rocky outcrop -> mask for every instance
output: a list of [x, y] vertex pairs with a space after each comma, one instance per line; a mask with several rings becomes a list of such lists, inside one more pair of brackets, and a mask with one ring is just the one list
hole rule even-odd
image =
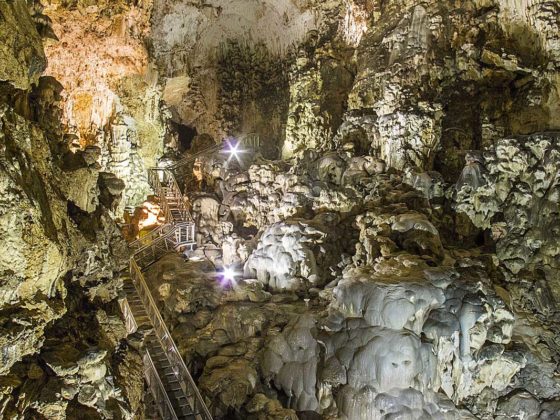
[[305, 290], [316, 285], [320, 278], [318, 265], [317, 261], [321, 259], [318, 248], [325, 240], [326, 234], [302, 222], [286, 224], [275, 224], [269, 227], [262, 235], [256, 249], [252, 252], [244, 266], [244, 277], [253, 278], [275, 290], [296, 290], [301, 289]]
[[[0, 228], [6, 251], [1, 257], [0, 309], [6, 316], [2, 325], [2, 416], [59, 418], [142, 416], [141, 363], [135, 347], [127, 343], [116, 305], [124, 247], [109, 216], [128, 204], [141, 202], [149, 192], [144, 174], [147, 166], [172, 162], [183, 153], [252, 133], [262, 147], [233, 156], [207, 153], [176, 173], [180, 185], [192, 190], [187, 195], [197, 227], [197, 249], [168, 255], [146, 270], [148, 282], [183, 356], [216, 418], [266, 419], [271, 418], [376, 419], [386, 418], [497, 419], [522, 418], [554, 419], [560, 416], [559, 354], [558, 211], [560, 45], [557, 2], [544, 0], [397, 1], [341, 0], [96, 2], [83, 1], [38, 3], [13, 0], [0, 6], [4, 24], [0, 31], [10, 43], [0, 47], [0, 131], [2, 138]], [[159, 205], [149, 202], [130, 219], [141, 227], [158, 223]], [[39, 77], [45, 64], [39, 38], [46, 41], [50, 77]], [[61, 119], [74, 135], [63, 134]]]
[[556, 37], [549, 32], [559, 24], [553, 16], [556, 7], [547, 2], [515, 2], [497, 1], [475, 2], [457, 5], [434, 2], [418, 5], [411, 2], [387, 2], [374, 8], [371, 29], [363, 37], [358, 49], [358, 73], [349, 98], [348, 121], [355, 125], [372, 127], [366, 134], [377, 155], [395, 168], [416, 165], [428, 170], [435, 167], [445, 175], [458, 176], [465, 151], [487, 146], [501, 136], [558, 128], [554, 110], [558, 108], [557, 70], [554, 58]]
[[[495, 214], [518, 218], [520, 211], [508, 213], [514, 202], [501, 205], [499, 189], [507, 185], [503, 198], [512, 200], [521, 176], [543, 178], [542, 191], [553, 191], [553, 182], [537, 175], [542, 165], [553, 165], [554, 135], [539, 135], [522, 140], [500, 140], [495, 148], [482, 153], [469, 152], [466, 167], [457, 184], [446, 184], [440, 175], [415, 168], [404, 173], [388, 170], [378, 160], [353, 155], [352, 149], [319, 155], [308, 153], [299, 162], [254, 162], [245, 170], [232, 168], [205, 173], [208, 179], [218, 175], [215, 192], [207, 191], [202, 197], [212, 196], [213, 222], [204, 225], [208, 232], [200, 245], [222, 246], [225, 260], [238, 270], [234, 279], [211, 278], [196, 269], [186, 274], [179, 261], [172, 267], [156, 264], [152, 270], [178, 273], [157, 293], [186, 359], [200, 376], [203, 392], [220, 405], [215, 415], [240, 417], [255, 415], [252, 400], [263, 393], [302, 415], [313, 412], [325, 418], [376, 419], [388, 414], [421, 418], [425, 416], [454, 419], [493, 418], [525, 405], [531, 410], [545, 413], [551, 400], [557, 399], [559, 383], [548, 366], [556, 356], [555, 327], [545, 317], [555, 314], [553, 295], [547, 293], [554, 280], [543, 275], [541, 282], [528, 294], [527, 283], [507, 274], [508, 260], [502, 257], [500, 240], [484, 233], [482, 220], [494, 220]], [[530, 224], [556, 224], [556, 212], [540, 212]], [[219, 233], [226, 222], [237, 236], [226, 239]], [[540, 313], [529, 315], [531, 302], [540, 302]], [[514, 397], [530, 388], [533, 398]], [[217, 210], [230, 202], [231, 213]], [[256, 234], [246, 227], [263, 226]], [[542, 367], [543, 376], [534, 375], [538, 365]], [[526, 293], [524, 304], [519, 302], [523, 289]], [[535, 340], [541, 333], [547, 343]], [[187, 302], [197, 302], [198, 310]], [[532, 207], [525, 199], [522, 205]]]
[[49, 65], [46, 73], [58, 79], [64, 88], [62, 92], [63, 119], [68, 131], [76, 135], [71, 144], [74, 149], [83, 149], [93, 146], [100, 148], [97, 160], [103, 170], [113, 173], [125, 183], [121, 207], [114, 209], [116, 216], [121, 217], [124, 206], [135, 206], [141, 204], [150, 191], [146, 176], [146, 169], [155, 165], [158, 158], [163, 154], [164, 138], [166, 130], [165, 111], [160, 108], [162, 90], [158, 82], [158, 71], [150, 62], [143, 40], [149, 31], [150, 2], [140, 5], [132, 5], [125, 2], [98, 2], [94, 5], [80, 1], [73, 4], [54, 2], [48, 2], [45, 12], [52, 21], [52, 27], [58, 38], [58, 42], [47, 42], [46, 49]]
[[[6, 19], [21, 23], [13, 32], [20, 41], [11, 44], [11, 59], [2, 62], [27, 67], [24, 73], [7, 73], [8, 80], [2, 83], [0, 98], [0, 233], [2, 253], [0, 260], [0, 310], [2, 314], [0, 418], [75, 418], [94, 415], [99, 418], [113, 418], [114, 413], [121, 412], [123, 418], [132, 418], [142, 412], [139, 393], [143, 386], [137, 352], [126, 350], [126, 333], [117, 302], [121, 285], [118, 273], [126, 267], [127, 251], [116, 225], [99, 199], [107, 186], [99, 182], [100, 168], [87, 152], [71, 152], [66, 145], [58, 107], [60, 85], [53, 79], [36, 75], [42, 69], [36, 65], [43, 57], [41, 41], [26, 8], [25, 2], [17, 0], [0, 6]], [[39, 51], [33, 60], [28, 54]], [[2, 23], [0, 31], [9, 30]], [[20, 44], [24, 38], [29, 45]]]
[[0, 6], [0, 12], [3, 18], [0, 34], [3, 41], [0, 50], [0, 81], [10, 83], [14, 88], [26, 90], [30, 88], [31, 83], [36, 83], [46, 66], [46, 60], [39, 35], [32, 20], [26, 3], [21, 1], [3, 2]]
[[295, 57], [290, 73], [290, 102], [286, 124], [286, 137], [282, 150], [282, 158], [288, 158], [306, 149], [324, 150], [329, 148], [334, 134], [340, 125], [347, 103], [348, 94], [354, 81], [354, 69], [352, 65], [352, 49], [344, 48], [344, 44], [322, 39], [318, 33], [311, 33], [306, 43], [299, 50], [294, 53]]
[[474, 166], [476, 171], [469, 180], [457, 185], [456, 207], [458, 211], [465, 212], [477, 227], [491, 229], [496, 242], [496, 255], [514, 276], [524, 268], [529, 269], [539, 266], [558, 267], [558, 251], [555, 238], [556, 223], [558, 219], [558, 197], [559, 189], [558, 168], [560, 164], [560, 136], [556, 133], [544, 133], [527, 136], [500, 139], [493, 148], [486, 149], [480, 161], [470, 164], [466, 168]]

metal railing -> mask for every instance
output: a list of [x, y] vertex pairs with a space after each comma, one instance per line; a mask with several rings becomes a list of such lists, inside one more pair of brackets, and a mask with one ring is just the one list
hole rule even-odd
[[133, 258], [136, 260], [140, 267], [145, 268], [156, 261], [168, 252], [177, 250], [183, 245], [193, 245], [195, 242], [195, 224], [191, 222], [183, 222], [172, 225], [168, 225], [172, 228], [152, 241], [138, 248], [133, 251]]
[[[165, 168], [153, 168], [148, 171], [148, 181], [158, 196], [165, 218], [166, 224], [154, 230], [147, 235], [129, 244], [134, 254], [130, 260], [130, 273], [131, 279], [153, 328], [153, 332], [164, 352], [175, 377], [186, 397], [195, 418], [203, 420], [212, 420], [212, 417], [188, 369], [185, 364], [173, 339], [164, 322], [146, 282], [141, 270], [156, 261], [167, 252], [177, 250], [183, 245], [193, 245], [195, 241], [195, 225], [185, 200], [172, 172]], [[178, 419], [175, 411], [147, 348], [143, 357], [145, 369], [144, 373], [161, 415], [165, 419]], [[127, 327], [135, 330], [137, 325], [127, 299], [125, 299], [120, 303]]]
[[185, 221], [192, 221], [192, 219], [187, 202], [184, 197], [178, 185], [172, 172], [166, 168], [151, 168], [148, 172], [148, 179], [150, 184], [156, 193], [160, 200], [160, 204], [167, 223], [171, 223]]
[[148, 351], [146, 349], [143, 354], [144, 374], [145, 378], [161, 416], [165, 420], [179, 420], [167, 393], [158, 373], [154, 363]]
[[256, 151], [260, 149], [260, 137], [258, 133], [249, 133], [241, 138], [241, 145], [244, 147], [252, 149]]
[[167, 358], [182, 389], [189, 401], [192, 410], [206, 420], [211, 420], [212, 417], [186, 365], [185, 364], [173, 339], [163, 320], [142, 273], [133, 257], [130, 261], [130, 271], [132, 281], [145, 308], [147, 314], [154, 328], [154, 332], [165, 352]]
[[149, 244], [153, 241], [162, 236], [168, 233], [169, 231], [174, 230], [174, 226], [171, 224], [163, 224], [147, 233], [136, 240], [130, 243], [129, 244], [129, 248], [134, 251], [135, 251]]
[[127, 299], [125, 297], [119, 301], [119, 303], [125, 322], [126, 329], [129, 334], [134, 332], [137, 330], [138, 326], [131, 309]]
[[195, 222], [183, 222], [175, 225], [175, 239], [176, 247], [179, 247], [183, 245], [187, 245], [196, 243], [195, 230]]
[[166, 168], [172, 171], [178, 169], [178, 168], [194, 162], [196, 158], [205, 154], [212, 153], [219, 151], [225, 146], [222, 144], [217, 144], [206, 148], [198, 152], [191, 154], [189, 154], [185, 157], [175, 162]]
[[[148, 350], [145, 348], [142, 355], [144, 368], [143, 373], [151, 393], [162, 417], [164, 419], [178, 420], [170, 400], [151, 357]], [[134, 332], [137, 330], [138, 326], [135, 319], [127, 299], [125, 298], [119, 302], [125, 321], [126, 329], [129, 334]]]

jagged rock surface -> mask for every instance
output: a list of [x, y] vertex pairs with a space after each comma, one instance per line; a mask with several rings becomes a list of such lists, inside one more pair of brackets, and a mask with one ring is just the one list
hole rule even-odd
[[113, 173], [125, 183], [122, 204], [114, 210], [117, 217], [121, 217], [124, 206], [138, 206], [151, 191], [147, 181], [146, 169], [154, 165], [163, 152], [166, 112], [159, 107], [163, 92], [158, 82], [158, 70], [151, 64], [143, 41], [149, 30], [151, 1], [136, 5], [121, 1], [88, 3], [79, 1], [74, 4], [49, 1], [45, 10], [52, 22], [52, 28], [59, 40], [46, 43], [46, 53], [49, 64], [46, 72], [60, 81], [64, 88], [62, 95], [64, 113], [63, 119], [68, 131], [77, 137], [68, 139], [75, 150], [97, 147], [99, 151], [96, 159], [105, 171]]
[[[221, 405], [216, 415], [248, 416], [252, 399], [263, 392], [299, 413], [316, 412], [324, 418], [377, 419], [387, 415], [454, 419], [499, 418], [522, 406], [547, 416], [554, 412], [560, 384], [552, 371], [558, 352], [553, 340], [555, 328], [550, 322], [556, 315], [555, 297], [545, 288], [554, 286], [552, 259], [547, 259], [549, 277], [543, 275], [538, 287], [527, 290], [528, 282], [509, 275], [508, 257], [502, 256], [507, 236], [492, 238], [483, 222], [503, 213], [503, 217], [520, 217], [520, 210], [507, 213], [514, 205], [534, 208], [528, 199], [513, 202], [520, 178], [543, 179], [539, 192], [531, 195], [538, 203], [547, 191], [555, 198], [554, 179], [537, 175], [545, 172], [540, 165], [557, 168], [555, 135], [538, 135], [521, 139], [501, 139], [497, 148], [467, 155], [468, 176], [462, 176], [457, 184], [446, 184], [437, 173], [387, 171], [373, 159], [361, 159], [345, 151], [321, 156], [310, 154], [299, 162], [255, 162], [246, 169], [213, 169], [215, 192], [207, 191], [203, 197], [213, 196], [212, 206], [219, 221], [205, 225], [210, 232], [200, 245], [224, 249], [224, 259], [236, 266], [244, 279], [232, 284], [191, 271], [187, 276], [176, 266], [175, 291], [161, 296], [162, 304], [186, 358], [199, 373], [204, 392]], [[558, 213], [542, 211], [526, 222], [527, 226], [556, 225]], [[539, 259], [522, 251], [525, 271], [542, 264], [545, 255], [558, 256], [552, 243]], [[236, 235], [235, 240], [217, 234], [225, 222]], [[180, 295], [182, 302], [205, 302], [203, 310], [174, 302]], [[267, 219], [255, 219], [259, 208], [271, 209]], [[237, 197], [250, 197], [253, 205], [237, 204]], [[197, 277], [213, 283], [201, 291]], [[240, 389], [234, 399], [225, 383]], [[231, 202], [231, 212], [217, 212]], [[544, 370], [540, 379], [535, 373], [538, 365]], [[540, 333], [548, 343], [535, 341]], [[288, 198], [302, 193], [302, 201]], [[530, 392], [531, 397], [521, 398], [520, 392]], [[248, 227], [261, 227], [255, 235]], [[538, 308], [539, 314], [528, 314]]]
[[[12, 73], [0, 87], [0, 225], [2, 254], [0, 258], [1, 363], [0, 372], [0, 418], [42, 418], [57, 419], [86, 417], [111, 418], [119, 411], [122, 419], [141, 415], [142, 374], [138, 353], [127, 348], [126, 333], [117, 302], [121, 285], [119, 274], [126, 266], [127, 250], [116, 225], [98, 198], [108, 191], [99, 183], [100, 168], [85, 151], [73, 153], [66, 147], [60, 119], [58, 82], [48, 77], [37, 78], [37, 63], [43, 56], [40, 38], [34, 26], [25, 26], [31, 19], [25, 2], [17, 0], [1, 6], [3, 15], [7, 20], [22, 21], [19, 30], [32, 46], [10, 43], [12, 60], [26, 58], [19, 65], [27, 66], [26, 80], [20, 80], [21, 74]], [[33, 61], [26, 54], [34, 50], [38, 51]]]
[[[113, 412], [138, 413], [141, 397], [138, 353], [120, 340], [125, 335], [115, 313], [119, 246], [105, 207], [119, 214], [118, 196], [133, 204], [149, 193], [143, 171], [154, 162], [164, 163], [228, 136], [259, 135], [260, 153], [241, 153], [240, 162], [221, 154], [200, 157], [194, 165], [177, 173], [180, 184], [192, 189], [188, 196], [198, 228], [197, 250], [166, 256], [146, 272], [151, 288], [179, 346], [216, 418], [440, 419], [560, 418], [558, 302], [560, 298], [557, 243], [560, 106], [559, 2], [546, 0], [390, 1], [357, 0], [205, 1], [47, 1], [47, 8], [29, 1], [30, 17], [22, 0], [0, 4], [3, 19], [0, 33], [10, 42], [0, 46], [0, 87], [2, 134], [7, 137], [3, 213], [17, 228], [1, 228], [10, 252], [0, 257], [6, 273], [2, 310], [13, 320], [4, 322], [5, 374], [1, 381], [4, 412], [49, 417], [111, 416]], [[63, 82], [38, 77], [45, 64], [39, 38], [46, 40], [51, 72]], [[89, 147], [59, 133], [63, 118]], [[142, 222], [157, 221], [158, 206], [141, 216]], [[66, 105], [62, 115], [52, 100], [62, 94]], [[218, 274], [225, 266], [236, 272], [236, 278]], [[126, 394], [123, 398], [108, 377], [114, 377]], [[6, 46], [16, 46], [22, 53], [12, 57]], [[38, 32], [20, 37], [34, 23]], [[67, 154], [64, 145], [84, 150]], [[72, 330], [62, 341], [52, 338]]]

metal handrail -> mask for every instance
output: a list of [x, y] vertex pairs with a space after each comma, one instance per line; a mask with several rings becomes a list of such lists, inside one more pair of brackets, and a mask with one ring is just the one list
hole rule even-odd
[[246, 147], [256, 150], [260, 149], [260, 135], [257, 133], [248, 133], [248, 134], [242, 137], [241, 140], [241, 144]]
[[196, 412], [200, 413], [203, 419], [211, 420], [212, 417], [186, 365], [185, 364], [173, 339], [163, 320], [142, 273], [134, 258], [130, 258], [130, 268], [131, 278], [136, 289], [144, 305], [147, 314], [154, 328], [155, 334], [164, 350], [170, 364], [185, 395], [190, 396], [191, 408]]
[[162, 238], [162, 239], [153, 244], [143, 248], [137, 252], [136, 252], [134, 257], [140, 267], [144, 269], [156, 261], [165, 254], [171, 251], [175, 251], [175, 246], [169, 238]]
[[[159, 411], [163, 419], [179, 420], [167, 393], [148, 350], [146, 349], [144, 353], [143, 361], [145, 369], [144, 370], [144, 375], [155, 401]], [[161, 403], [162, 400], [164, 404]]]
[[[157, 255], [158, 251], [168, 251], [184, 244], [194, 243], [195, 233], [195, 225], [185, 202], [184, 198], [172, 172], [165, 168], [151, 168], [148, 173], [149, 183], [159, 197], [166, 222], [172, 229], [163, 228], [149, 234], [150, 241], [142, 246], [136, 243], [137, 248], [130, 259], [130, 274], [132, 282], [138, 294], [153, 328], [153, 332], [157, 338], [182, 389], [196, 418], [204, 420], [212, 420], [212, 417], [172, 337], [163, 320], [140, 268], [139, 262], [147, 262], [146, 266], [156, 261], [162, 255]], [[157, 401], [160, 412], [165, 419], [169, 408], [173, 419], [177, 418], [154, 364], [147, 350], [145, 361], [146, 367], [145, 374], [153, 394]], [[132, 315], [127, 302], [123, 305], [125, 317]], [[165, 400], [166, 406], [161, 404], [161, 397]], [[175, 217], [174, 212], [179, 212], [179, 218]], [[167, 186], [162, 185], [162, 179], [166, 182]], [[173, 199], [173, 203], [168, 202]]]
[[223, 148], [223, 144], [217, 144], [206, 148], [196, 153], [190, 154], [183, 158], [175, 162], [167, 167], [166, 168], [170, 170], [175, 170], [182, 166], [194, 162], [196, 158], [202, 155], [209, 153], [215, 152], [220, 150]]
[[172, 224], [163, 224], [152, 230], [148, 233], [139, 238], [133, 242], [129, 243], [129, 248], [134, 249], [140, 248], [145, 245], [151, 242], [164, 235], [174, 228]]
[[[192, 221], [192, 217], [189, 210], [182, 193], [172, 172], [166, 168], [157, 167], [149, 169], [149, 182], [153, 189], [154, 189], [160, 200], [160, 204], [164, 213], [165, 218], [168, 223], [178, 222], [186, 220]], [[176, 208], [172, 208], [180, 213], [180, 217], [178, 218], [174, 217], [171, 204], [168, 202], [170, 197], [176, 204]], [[162, 182], [160, 176], [167, 181], [167, 186], [162, 185]]]
[[[151, 357], [148, 350], [144, 349], [143, 361], [144, 367], [144, 375], [157, 405], [160, 413], [163, 419], [167, 419], [178, 420], [170, 400], [166, 392], [163, 384]], [[132, 333], [137, 330], [138, 326], [127, 299], [125, 298], [119, 302], [125, 321], [127, 333]]]
[[[174, 249], [175, 248], [181, 245], [192, 243], [191, 241], [194, 241], [194, 232], [195, 224], [191, 222], [181, 222], [171, 225], [167, 225], [172, 228], [165, 233], [148, 243], [135, 250], [133, 254], [135, 256], [147, 249], [157, 246], [161, 242], [170, 241]], [[187, 237], [185, 241], [172, 241], [169, 239], [173, 237], [177, 238], [177, 232], [180, 232], [182, 230], [187, 230]]]

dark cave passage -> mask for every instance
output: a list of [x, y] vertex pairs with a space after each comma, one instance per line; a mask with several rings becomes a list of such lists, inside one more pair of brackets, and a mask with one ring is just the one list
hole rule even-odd
[[180, 154], [190, 149], [193, 140], [198, 134], [196, 127], [191, 127], [191, 126], [178, 123], [171, 121], [170, 124], [172, 130], [178, 134], [178, 147]]

